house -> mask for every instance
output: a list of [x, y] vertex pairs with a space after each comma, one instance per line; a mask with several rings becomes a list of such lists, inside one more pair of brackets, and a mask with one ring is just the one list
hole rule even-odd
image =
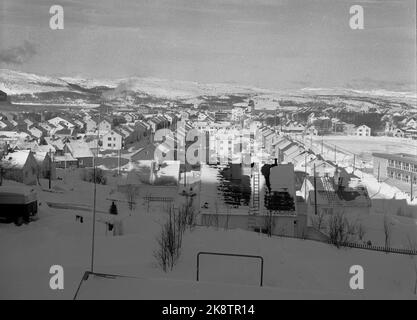
[[417, 160], [415, 155], [411, 154], [397, 153], [398, 154], [377, 153], [373, 153], [373, 168], [375, 176], [382, 180], [389, 178], [397, 182], [397, 187], [404, 187], [403, 191], [404, 190], [409, 190], [410, 185], [412, 179], [412, 183], [417, 185]]
[[415, 118], [411, 118], [411, 119], [407, 121], [406, 126], [406, 127], [410, 127], [414, 129], [417, 129], [417, 120]]
[[88, 132], [93, 132], [97, 129], [97, 125], [95, 121], [90, 117], [85, 117], [84, 116], [83, 121], [85, 124], [87, 133]]
[[52, 160], [51, 155], [47, 152], [34, 152], [34, 157], [37, 163], [38, 167], [38, 177], [40, 178], [49, 179], [50, 176], [52, 180], [56, 180], [56, 168], [55, 164]]
[[361, 125], [356, 128], [356, 136], [364, 136], [368, 137], [371, 136], [371, 128], [365, 125]]
[[134, 126], [126, 126], [126, 129], [130, 129], [132, 130], [129, 135], [125, 138], [125, 145], [135, 144], [136, 143], [142, 140], [150, 135], [150, 126], [142, 121], [137, 121]]
[[308, 196], [306, 197], [307, 207], [308, 225], [312, 225], [315, 216], [326, 216], [336, 214], [344, 214], [355, 215], [360, 214], [369, 215], [371, 206], [372, 206], [371, 200], [366, 189], [360, 186], [354, 188], [349, 186], [349, 181], [337, 179], [337, 180], [331, 177], [315, 177], [309, 176], [305, 178], [300, 194]]
[[27, 124], [27, 128], [32, 127], [30, 126], [34, 125], [34, 122], [33, 122], [29, 119], [24, 119], [23, 122], [25, 122]]
[[56, 117], [49, 120], [48, 121], [48, 122], [56, 127], [60, 124], [61, 124], [70, 129], [74, 128], [75, 126], [72, 122], [68, 120], [63, 118], [64, 117]]
[[392, 129], [389, 133], [390, 137], [392, 135], [394, 137], [403, 138], [405, 136], [405, 132], [404, 130], [399, 128], [394, 128], [396, 129]]
[[0, 120], [0, 130], [2, 130], [8, 127], [8, 126], [4, 120]]
[[299, 123], [295, 123], [291, 122], [286, 125], [282, 127], [282, 132], [289, 133], [300, 134], [304, 133], [306, 129], [305, 126]]
[[155, 158], [155, 152], [156, 148], [154, 144], [150, 143], [148, 143], [143, 147], [141, 148], [131, 157], [131, 161], [136, 162], [146, 160], [154, 160]]
[[42, 122], [38, 124], [39, 128], [40, 128], [44, 129], [47, 133], [47, 135], [52, 135], [53, 133], [54, 128], [55, 130], [55, 126], [48, 122]]
[[105, 150], [121, 150], [123, 145], [123, 140], [122, 135], [115, 130], [111, 130], [104, 134], [102, 140], [102, 149]]
[[102, 133], [108, 132], [112, 130], [112, 124], [109, 120], [105, 119], [104, 119], [100, 121], [98, 125], [98, 130]]
[[417, 139], [417, 129], [412, 128], [414, 127], [410, 127], [408, 128], [404, 128], [404, 137], [409, 138], [415, 140]]
[[126, 121], [126, 122], [130, 123], [135, 121], [135, 116], [133, 114], [127, 113], [123, 115], [123, 116]]
[[27, 150], [22, 151], [10, 152], [1, 159], [0, 164], [1, 169], [2, 173], [2, 177], [6, 179], [11, 180], [22, 183], [28, 185], [34, 185], [37, 183], [38, 165], [32, 152]]
[[40, 127], [33, 125], [28, 130], [29, 133], [34, 137], [38, 139], [47, 134], [46, 130], [40, 128]]
[[63, 141], [61, 139], [57, 138], [46, 137], [45, 140], [47, 143], [49, 145], [53, 147], [54, 156], [63, 156], [64, 154], [64, 149], [65, 145]]
[[70, 153], [66, 153], [61, 155], [56, 155], [53, 157], [53, 161], [55, 168], [67, 169], [68, 168], [78, 168], [79, 164], [78, 159], [74, 158]]
[[72, 157], [78, 160], [78, 167], [84, 168], [87, 167], [93, 167], [93, 160], [94, 156], [87, 143], [83, 141], [75, 140], [69, 140], [65, 145], [64, 149], [64, 153], [70, 153]]

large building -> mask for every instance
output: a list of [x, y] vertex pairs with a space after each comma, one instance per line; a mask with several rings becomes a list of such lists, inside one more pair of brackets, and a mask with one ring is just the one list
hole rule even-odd
[[406, 183], [410, 184], [413, 179], [413, 184], [417, 184], [417, 157], [413, 155], [401, 153], [397, 154], [373, 153], [374, 165], [374, 175], [379, 177], [380, 181], [385, 179], [390, 178], [399, 182]]

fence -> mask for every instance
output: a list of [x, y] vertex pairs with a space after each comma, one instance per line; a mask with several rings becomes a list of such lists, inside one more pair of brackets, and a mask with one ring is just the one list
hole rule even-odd
[[[339, 244], [339, 246], [344, 247], [354, 248], [361, 249], [376, 251], [388, 253], [390, 253], [408, 255], [417, 255], [417, 250], [407, 249], [392, 248], [390, 247], [376, 246], [363, 244], [355, 243], [341, 243], [343, 244]], [[333, 245], [337, 245], [337, 244], [331, 241], [327, 242]]]
[[273, 237], [280, 237], [297, 239], [314, 241], [324, 243], [341, 247], [345, 247], [359, 249], [374, 251], [388, 253], [400, 254], [405, 255], [417, 255], [417, 250], [415, 249], [405, 249], [395, 248], [380, 246], [376, 246], [364, 244], [356, 243], [351, 243], [347, 242], [338, 244], [332, 241], [322, 241], [314, 239], [310, 239], [305, 237], [301, 237], [284, 235], [273, 235]]

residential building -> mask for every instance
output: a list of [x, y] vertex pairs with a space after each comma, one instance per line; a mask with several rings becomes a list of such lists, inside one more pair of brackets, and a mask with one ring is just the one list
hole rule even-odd
[[392, 179], [398, 182], [402, 182], [406, 189], [408, 189], [408, 187], [411, 183], [412, 178], [413, 184], [417, 184], [417, 156], [410, 154], [399, 153], [395, 154], [379, 153], [373, 153], [373, 172], [376, 177], [379, 177], [380, 181], [386, 180], [388, 178]]
[[105, 150], [121, 150], [123, 146], [123, 140], [122, 135], [115, 130], [111, 130], [103, 135], [102, 140], [102, 149]]
[[25, 184], [30, 185], [34, 185], [37, 183], [38, 165], [32, 152], [27, 150], [20, 151], [10, 152], [1, 159], [0, 164], [2, 177], [6, 179], [11, 180]]
[[365, 125], [361, 125], [356, 128], [356, 135], [359, 136], [367, 137], [371, 136], [371, 128]]

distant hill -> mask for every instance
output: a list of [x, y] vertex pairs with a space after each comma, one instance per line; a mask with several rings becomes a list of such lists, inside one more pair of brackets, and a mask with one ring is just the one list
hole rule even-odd
[[304, 108], [308, 105], [341, 108], [366, 111], [370, 108], [384, 108], [392, 106], [405, 110], [416, 107], [416, 94], [407, 92], [395, 92], [383, 90], [364, 91], [340, 88], [305, 88], [298, 90], [271, 90], [226, 83], [214, 84], [204, 84], [196, 82], [137, 77], [122, 79], [89, 79], [69, 77], [55, 77], [38, 75], [5, 69], [0, 69], [0, 89], [9, 95], [13, 103], [33, 103], [81, 105], [86, 104], [98, 104], [104, 102], [123, 105], [152, 104], [165, 104], [169, 102], [176, 102], [197, 104], [204, 103], [217, 107], [240, 105], [248, 103], [250, 99], [254, 101], [257, 109], [274, 109], [279, 106], [281, 101], [285, 101], [285, 105], [299, 106]]

